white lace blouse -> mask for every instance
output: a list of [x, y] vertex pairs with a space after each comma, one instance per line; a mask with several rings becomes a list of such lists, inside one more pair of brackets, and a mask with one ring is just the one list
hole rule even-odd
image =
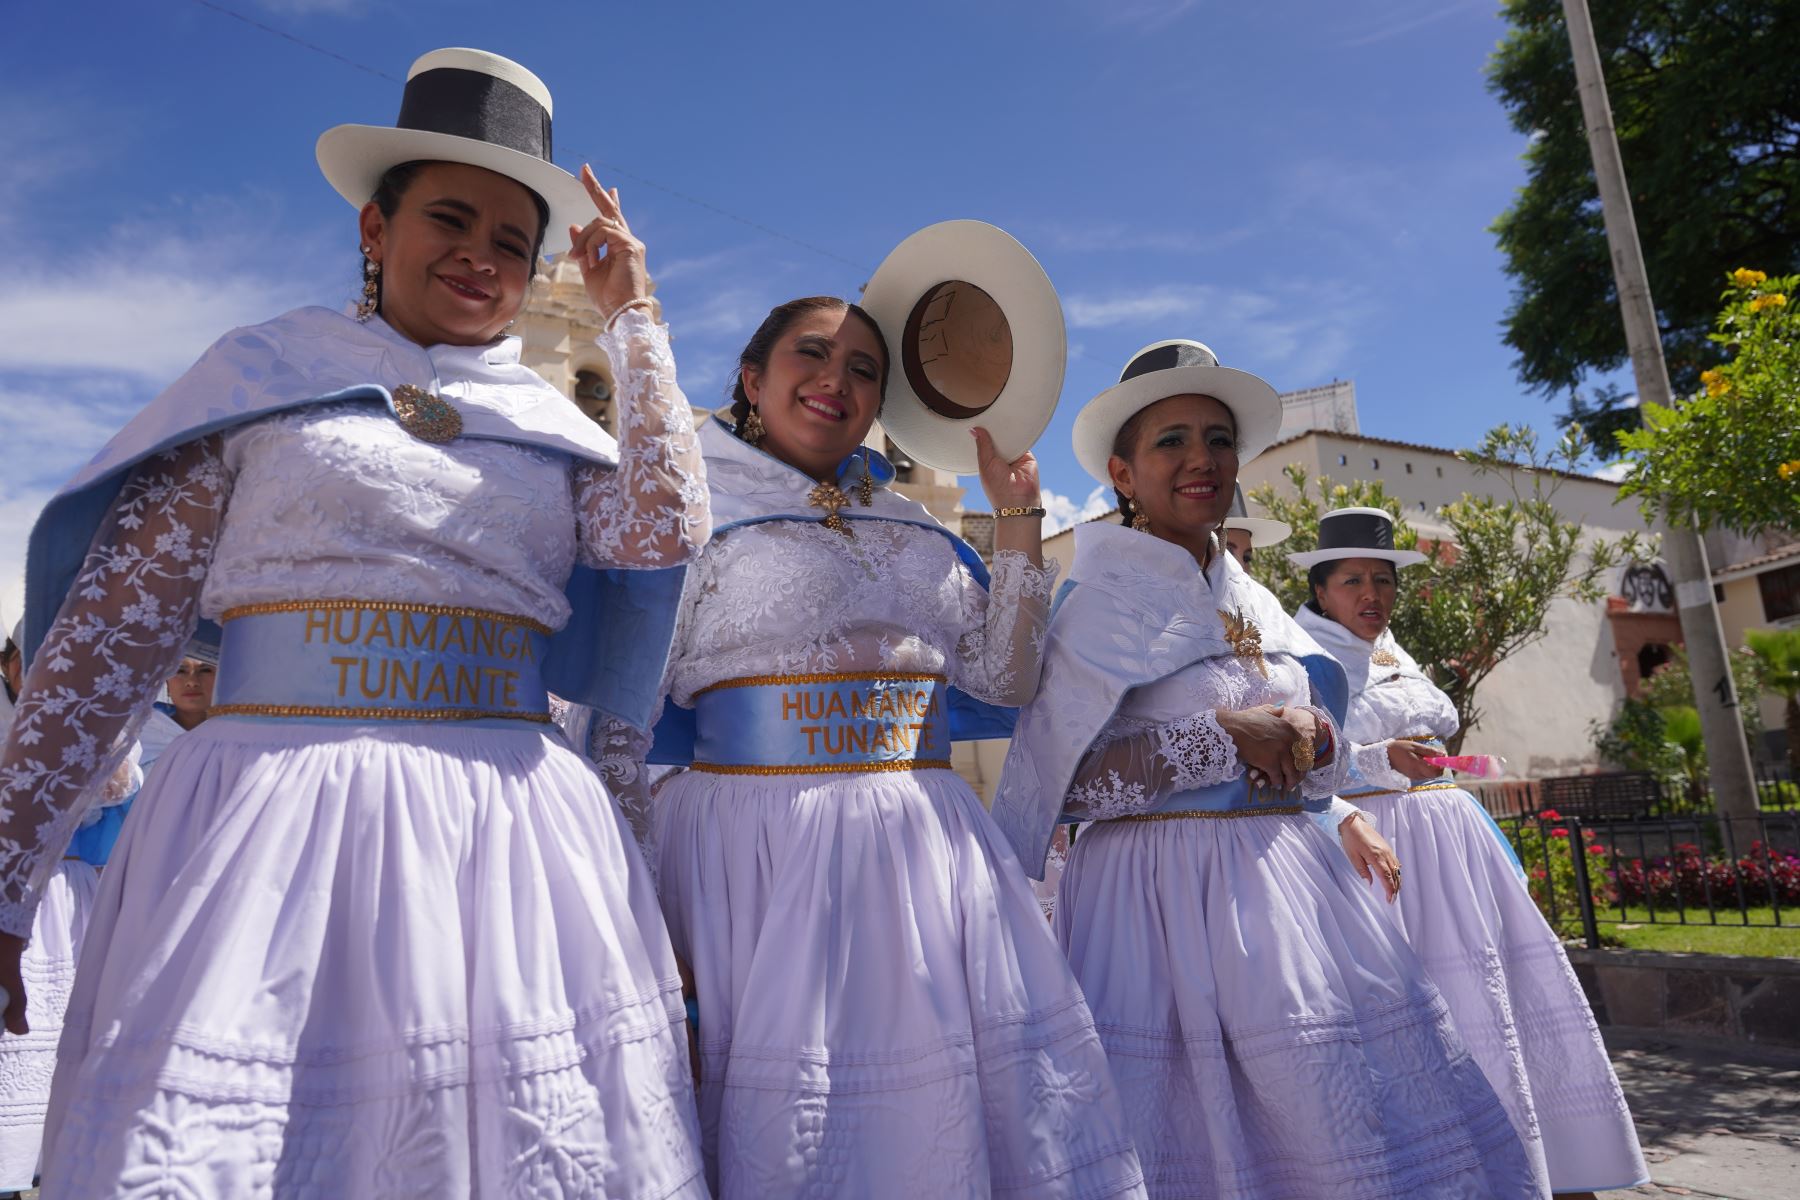
[[[711, 534], [702, 462], [688, 404], [679, 390], [666, 329], [632, 308], [600, 340], [621, 382], [620, 465], [610, 470], [520, 444], [467, 438], [440, 445], [418, 441], [387, 415], [366, 405], [315, 405], [279, 413], [180, 447], [141, 465], [128, 479], [30, 668], [0, 765], [0, 929], [27, 936], [40, 891], [78, 822], [91, 781], [108, 771], [162, 683], [173, 672], [198, 618], [257, 601], [335, 598], [446, 603], [526, 616], [560, 629], [570, 616], [563, 590], [573, 566], [656, 567], [680, 563]], [[450, 382], [442, 394], [462, 407], [473, 403]]]
[[[1056, 564], [1036, 568], [1022, 552], [1000, 551], [994, 557], [990, 588], [983, 588], [942, 535], [908, 523], [868, 520], [854, 522], [855, 537], [847, 537], [815, 521], [774, 520], [726, 531], [707, 548], [689, 573], [665, 688], [676, 703], [691, 707], [696, 692], [718, 681], [754, 675], [888, 670], [945, 674], [952, 685], [983, 701], [1020, 706], [1036, 693]], [[595, 722], [589, 749], [641, 838], [649, 838], [648, 792], [641, 766], [650, 739], [640, 732], [604, 716]]]
[[1433, 736], [1446, 739], [1458, 732], [1459, 721], [1455, 706], [1447, 695], [1426, 679], [1390, 671], [1383, 677], [1379, 666], [1372, 666], [1368, 686], [1350, 698], [1346, 733], [1352, 744], [1355, 770], [1372, 786], [1404, 791], [1415, 782], [1392, 768], [1387, 753], [1390, 741]]

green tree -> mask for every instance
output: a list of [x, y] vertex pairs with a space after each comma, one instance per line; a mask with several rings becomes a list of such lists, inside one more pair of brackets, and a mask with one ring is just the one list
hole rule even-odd
[[1784, 698], [1784, 725], [1787, 736], [1787, 753], [1794, 780], [1800, 783], [1800, 630], [1752, 630], [1747, 635], [1748, 646], [1761, 667], [1763, 687]]
[[1295, 532], [1281, 554], [1255, 555], [1252, 571], [1291, 610], [1309, 598], [1305, 572], [1289, 563], [1284, 552], [1316, 549], [1319, 517], [1331, 508], [1358, 505], [1384, 508], [1396, 517], [1395, 547], [1422, 549], [1428, 561], [1400, 572], [1400, 597], [1391, 623], [1395, 635], [1456, 706], [1461, 727], [1450, 749], [1458, 753], [1463, 737], [1480, 722], [1477, 689], [1502, 661], [1545, 636], [1551, 604], [1562, 596], [1592, 603], [1606, 594], [1602, 580], [1622, 562], [1648, 553], [1635, 534], [1616, 542], [1584, 541], [1580, 524], [1563, 519], [1554, 504], [1555, 492], [1587, 450], [1579, 431], [1568, 431], [1553, 449], [1543, 450], [1533, 430], [1501, 426], [1488, 433], [1480, 449], [1458, 454], [1499, 484], [1494, 495], [1467, 495], [1438, 511], [1436, 520], [1448, 531], [1444, 539], [1423, 541], [1401, 518], [1401, 507], [1376, 483], [1339, 484], [1324, 476], [1315, 481], [1297, 464], [1284, 470], [1292, 492], [1269, 485], [1254, 489], [1249, 497], [1272, 517], [1290, 524]]
[[[1800, 42], [1800, 7], [1791, 0], [1589, 0], [1675, 391], [1694, 391], [1701, 371], [1719, 359], [1706, 334], [1713, 319], [1719, 271], [1752, 261], [1782, 271], [1800, 268]], [[1548, 393], [1573, 393], [1590, 373], [1615, 369], [1628, 359], [1560, 0], [1504, 0], [1501, 8], [1511, 28], [1488, 63], [1488, 80], [1515, 128], [1531, 138], [1524, 155], [1528, 181], [1493, 228], [1517, 288], [1503, 325], [1523, 381]], [[1619, 396], [1583, 402], [1603, 414], [1621, 411]]]
[[1722, 346], [1729, 357], [1700, 375], [1698, 391], [1668, 408], [1648, 408], [1643, 428], [1622, 433], [1617, 440], [1627, 456], [1621, 496], [1636, 496], [1647, 519], [1661, 516], [1706, 527], [1725, 526], [1746, 534], [1793, 526], [1800, 517], [1800, 274], [1770, 280], [1763, 272], [1742, 268], [1732, 272], [1711, 340]]

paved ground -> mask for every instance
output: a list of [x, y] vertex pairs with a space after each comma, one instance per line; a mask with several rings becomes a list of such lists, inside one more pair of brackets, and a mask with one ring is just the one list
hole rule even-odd
[[1602, 1193], [1603, 1200], [1682, 1196], [1731, 1200], [1796, 1200], [1800, 1195], [1800, 1051], [1747, 1049], [1734, 1043], [1656, 1033], [1625, 1032], [1608, 1028], [1605, 1037], [1636, 1119], [1654, 1182], [1640, 1188]]
[[1605, 1200], [1671, 1196], [1720, 1197], [1732, 1200], [1793, 1200], [1800, 1195], [1800, 1052], [1753, 1048], [1706, 1039], [1608, 1029], [1605, 1036], [1637, 1123], [1653, 1182], [1637, 1189], [1601, 1193]]

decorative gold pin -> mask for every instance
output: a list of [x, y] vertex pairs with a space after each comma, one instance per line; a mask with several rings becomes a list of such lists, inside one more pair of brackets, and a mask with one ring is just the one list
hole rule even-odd
[[1240, 612], [1217, 611], [1224, 624], [1225, 636], [1236, 656], [1250, 660], [1261, 676], [1269, 678], [1262, 648], [1260, 630]]
[[849, 525], [839, 514], [839, 510], [849, 506], [850, 500], [841, 489], [832, 483], [821, 482], [815, 485], [808, 497], [809, 505], [827, 510], [822, 523], [827, 527], [847, 537], [855, 537], [854, 532]]
[[438, 444], [449, 443], [463, 432], [463, 422], [459, 412], [443, 399], [413, 384], [402, 384], [392, 390], [392, 409], [397, 420], [408, 433], [423, 441]]
[[1400, 660], [1391, 652], [1384, 648], [1376, 648], [1371, 655], [1371, 662], [1377, 665], [1388, 666], [1400, 666]]

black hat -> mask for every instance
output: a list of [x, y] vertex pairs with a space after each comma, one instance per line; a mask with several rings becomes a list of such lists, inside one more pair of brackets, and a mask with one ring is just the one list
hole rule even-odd
[[1418, 551], [1394, 549], [1393, 540], [1393, 517], [1385, 510], [1366, 507], [1351, 507], [1330, 511], [1319, 520], [1318, 549], [1288, 554], [1289, 561], [1307, 570], [1321, 562], [1355, 558], [1385, 559], [1399, 568], [1425, 561], [1426, 556]]
[[337, 192], [358, 209], [369, 201], [384, 174], [393, 167], [411, 161], [444, 161], [479, 166], [515, 180], [536, 194], [550, 210], [543, 244], [546, 254], [568, 249], [567, 227], [584, 225], [595, 216], [593, 205], [580, 181], [551, 162], [551, 95], [541, 80], [524, 66], [498, 55], [474, 49], [448, 48], [425, 53], [410, 68], [395, 126], [339, 125], [319, 137], [315, 152], [323, 173]]

